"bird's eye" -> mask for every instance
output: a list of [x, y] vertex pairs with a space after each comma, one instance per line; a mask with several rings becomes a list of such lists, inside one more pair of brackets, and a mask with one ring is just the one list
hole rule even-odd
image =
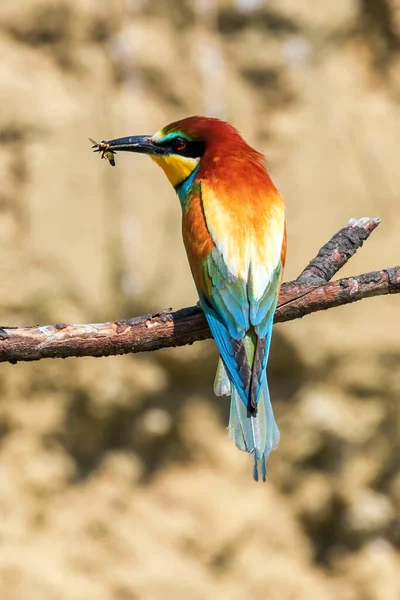
[[185, 149], [187, 144], [186, 140], [180, 137], [178, 137], [174, 139], [173, 144], [174, 150], [179, 152], [184, 150]]

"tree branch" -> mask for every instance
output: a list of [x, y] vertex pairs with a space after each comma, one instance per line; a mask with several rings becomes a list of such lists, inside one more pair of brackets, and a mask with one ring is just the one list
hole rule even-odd
[[[96, 357], [148, 351], [166, 347], [179, 346], [210, 338], [211, 334], [203, 313], [199, 307], [191, 307], [172, 312], [167, 310], [130, 319], [99, 324], [34, 326], [21, 328], [13, 327], [0, 327], [0, 362], [34, 361], [44, 358], [60, 358], [86, 356]], [[282, 285], [274, 322], [283, 322], [299, 318], [314, 312], [351, 303], [369, 297], [400, 292], [400, 266], [333, 281], [329, 281], [358, 249], [378, 225], [381, 220], [365, 218], [358, 220], [353, 219], [324, 246], [297, 279]]]
[[297, 282], [312, 284], [319, 284], [328, 282], [349, 260], [363, 244], [363, 243], [382, 221], [378, 218], [370, 218], [366, 217], [358, 220], [352, 219], [322, 247], [315, 258], [311, 260], [309, 264], [297, 278]]

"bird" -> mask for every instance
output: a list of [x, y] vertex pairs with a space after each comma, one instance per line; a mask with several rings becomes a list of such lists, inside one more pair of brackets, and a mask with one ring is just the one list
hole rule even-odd
[[152, 135], [135, 135], [102, 142], [100, 150], [132, 152], [146, 154], [161, 167], [178, 196], [182, 211], [182, 235], [191, 271], [197, 290], [199, 301], [220, 354], [213, 390], [217, 396], [231, 395], [228, 435], [240, 450], [248, 452], [253, 458], [253, 478], [266, 480], [268, 455], [278, 446], [280, 434], [275, 420], [270, 398], [267, 374], [273, 324], [286, 257], [286, 226], [284, 201], [264, 165], [264, 156], [249, 145], [234, 126], [225, 121], [212, 117], [192, 116], [171, 123]]

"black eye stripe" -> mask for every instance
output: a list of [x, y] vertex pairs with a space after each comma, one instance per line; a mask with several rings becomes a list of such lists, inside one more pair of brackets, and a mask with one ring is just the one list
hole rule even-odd
[[177, 152], [178, 154], [186, 157], [195, 158], [199, 158], [203, 156], [205, 149], [205, 143], [200, 141], [187, 141], [185, 148]]
[[[201, 158], [205, 151], [205, 143], [201, 141], [195, 140], [188, 140], [184, 138], [178, 137], [180, 138], [174, 138], [160, 142], [156, 144], [165, 148], [171, 152], [171, 154], [175, 154], [186, 157], [191, 158]], [[180, 141], [185, 142], [185, 147], [179, 150], [176, 147]]]

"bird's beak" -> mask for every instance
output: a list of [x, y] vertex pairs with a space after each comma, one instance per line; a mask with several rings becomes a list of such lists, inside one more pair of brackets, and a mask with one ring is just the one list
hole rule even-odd
[[107, 144], [111, 151], [123, 151], [141, 153], [151, 155], [156, 155], [161, 156], [167, 153], [165, 148], [156, 144], [152, 140], [152, 136], [146, 135], [139, 136], [124, 137], [106, 141], [101, 143]]

